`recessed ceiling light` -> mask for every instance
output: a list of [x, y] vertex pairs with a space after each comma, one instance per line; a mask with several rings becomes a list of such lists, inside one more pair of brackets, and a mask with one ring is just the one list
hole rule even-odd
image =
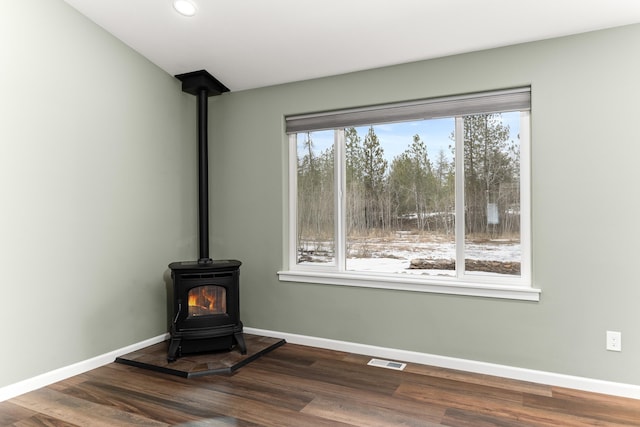
[[192, 1], [188, 0], [173, 0], [173, 6], [176, 11], [181, 14], [185, 16], [194, 16], [197, 11], [196, 5]]

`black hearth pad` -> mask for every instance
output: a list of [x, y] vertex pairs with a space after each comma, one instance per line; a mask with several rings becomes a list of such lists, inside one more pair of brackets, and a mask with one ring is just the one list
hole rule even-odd
[[243, 334], [248, 352], [243, 356], [237, 348], [229, 351], [185, 355], [170, 363], [167, 360], [168, 340], [116, 358], [116, 362], [142, 368], [188, 378], [218, 374], [229, 374], [252, 361], [284, 344], [286, 340], [281, 339], [247, 334]]

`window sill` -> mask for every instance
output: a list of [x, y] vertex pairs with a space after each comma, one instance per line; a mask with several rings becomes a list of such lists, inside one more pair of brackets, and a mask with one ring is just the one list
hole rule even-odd
[[541, 290], [526, 286], [504, 285], [456, 281], [455, 283], [443, 280], [406, 277], [397, 277], [344, 272], [345, 273], [293, 270], [277, 272], [280, 281], [325, 284], [347, 286], [375, 288], [456, 295], [531, 301], [539, 301]]

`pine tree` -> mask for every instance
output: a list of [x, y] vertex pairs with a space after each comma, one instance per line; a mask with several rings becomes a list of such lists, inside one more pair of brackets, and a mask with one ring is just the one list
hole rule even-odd
[[388, 163], [384, 156], [384, 151], [372, 125], [363, 141], [363, 176], [365, 207], [365, 224], [368, 229], [379, 228], [383, 229], [387, 223], [385, 220], [382, 192], [383, 194]]
[[365, 229], [364, 204], [363, 166], [364, 164], [362, 142], [355, 128], [346, 128], [345, 135], [346, 199], [347, 233], [359, 232]]

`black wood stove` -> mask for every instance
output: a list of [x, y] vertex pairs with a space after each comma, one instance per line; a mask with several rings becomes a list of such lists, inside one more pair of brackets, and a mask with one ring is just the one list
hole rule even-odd
[[242, 354], [246, 354], [246, 348], [243, 336], [243, 325], [239, 318], [239, 269], [241, 262], [234, 260], [217, 260], [205, 265], [195, 262], [175, 262], [170, 264], [173, 286], [174, 316], [171, 327], [171, 339], [168, 352], [168, 361], [174, 361], [181, 354], [226, 350], [230, 350], [236, 345]]
[[173, 285], [173, 315], [170, 333], [171, 337], [167, 358], [171, 363], [183, 354], [238, 349], [242, 354], [246, 354], [246, 347], [243, 336], [243, 326], [239, 316], [239, 268], [242, 262], [235, 260], [212, 260], [209, 255], [208, 206], [208, 98], [230, 90], [207, 72], [202, 70], [175, 76], [182, 82], [182, 91], [197, 96], [198, 114], [198, 149], [199, 233], [200, 256], [198, 261], [176, 262], [169, 264]]

